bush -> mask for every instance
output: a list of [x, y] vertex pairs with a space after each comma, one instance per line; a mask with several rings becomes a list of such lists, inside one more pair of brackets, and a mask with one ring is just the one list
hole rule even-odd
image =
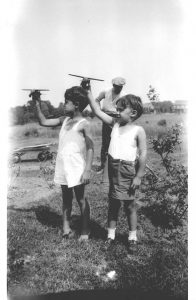
[[182, 129], [180, 125], [176, 125], [168, 130], [167, 134], [163, 137], [156, 137], [150, 140], [150, 142], [153, 146], [154, 151], [161, 157], [161, 162], [165, 169], [165, 173], [156, 177], [151, 173], [147, 173], [144, 180], [144, 185], [145, 197], [143, 198], [150, 200], [150, 204], [145, 209], [147, 214], [152, 220], [155, 224], [167, 228], [173, 228], [176, 226], [183, 224], [183, 219], [185, 219], [188, 206], [187, 204], [188, 188], [188, 176], [186, 168], [180, 164], [176, 164], [172, 159], [170, 155], [174, 152], [177, 146], [181, 143], [180, 136]]
[[167, 124], [165, 119], [162, 119], [158, 121], [157, 124], [157, 125], [162, 126], [166, 126]]
[[40, 164], [40, 177], [44, 178], [45, 181], [50, 189], [53, 189], [55, 186], [53, 179], [55, 171], [56, 154], [57, 153], [52, 153], [52, 160], [49, 162], [45, 164]]
[[24, 132], [24, 136], [29, 137], [29, 136], [38, 137], [39, 136], [39, 132], [37, 128], [30, 128], [32, 129], [28, 129], [28, 130]]

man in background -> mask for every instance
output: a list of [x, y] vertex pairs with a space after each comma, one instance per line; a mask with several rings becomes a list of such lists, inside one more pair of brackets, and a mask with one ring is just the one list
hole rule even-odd
[[[117, 115], [116, 106], [116, 102], [122, 95], [123, 97], [122, 89], [126, 82], [124, 78], [120, 77], [115, 77], [117, 78], [112, 79], [112, 83], [113, 87], [110, 89], [106, 91], [102, 91], [96, 99], [96, 102], [100, 104], [101, 101], [101, 109], [106, 113], [111, 116], [113, 116]], [[106, 164], [109, 145], [110, 143], [110, 137], [112, 128], [107, 125], [108, 124], [102, 123], [102, 136], [101, 157], [101, 165], [98, 167], [97, 172], [99, 174], [103, 173]]]

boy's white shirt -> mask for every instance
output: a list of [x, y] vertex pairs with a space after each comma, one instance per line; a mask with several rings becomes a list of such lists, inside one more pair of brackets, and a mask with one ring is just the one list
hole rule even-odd
[[109, 147], [108, 152], [114, 159], [120, 159], [128, 161], [135, 161], [137, 156], [138, 148], [136, 142], [136, 137], [138, 133], [140, 126], [136, 125], [132, 125], [128, 124], [120, 127], [118, 122], [116, 122], [113, 127], [111, 134], [111, 139]]

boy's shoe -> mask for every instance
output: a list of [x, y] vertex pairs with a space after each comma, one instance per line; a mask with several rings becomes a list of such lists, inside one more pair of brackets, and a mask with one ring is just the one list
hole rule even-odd
[[67, 232], [69, 233], [63, 233], [62, 238], [63, 240], [67, 240], [73, 237], [74, 236], [74, 232], [72, 231]]
[[80, 237], [78, 239], [79, 242], [88, 241], [89, 239], [89, 235], [88, 234], [86, 235], [80, 235]]
[[96, 172], [96, 174], [102, 174], [104, 170], [105, 169], [101, 166], [98, 166]]
[[138, 247], [138, 241], [134, 240], [128, 240], [127, 251], [128, 249], [128, 254], [133, 255], [137, 253]]
[[114, 245], [115, 243], [115, 239], [107, 238], [106, 242], [105, 240], [105, 245], [109, 247], [110, 246]]

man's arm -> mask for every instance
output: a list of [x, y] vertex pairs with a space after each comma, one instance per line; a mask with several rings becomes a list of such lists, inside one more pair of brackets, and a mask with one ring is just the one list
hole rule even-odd
[[91, 131], [89, 122], [87, 123], [85, 123], [83, 130], [84, 138], [85, 136], [86, 150], [87, 148], [86, 155], [86, 166], [84, 172], [82, 176], [81, 182], [85, 184], [89, 183], [90, 179], [90, 173], [92, 165], [94, 152], [94, 146]]
[[61, 124], [61, 119], [59, 118], [50, 119], [46, 119], [44, 115], [41, 110], [40, 103], [39, 101], [35, 101], [36, 110], [39, 122], [40, 125], [42, 126], [49, 127], [53, 127], [57, 126]]
[[99, 105], [97, 103], [93, 97], [92, 93], [89, 89], [88, 94], [89, 103], [91, 107], [94, 114], [100, 119], [104, 122], [108, 124], [108, 125], [112, 125], [113, 123], [113, 118], [109, 116], [101, 110]]
[[147, 150], [146, 139], [146, 135], [144, 129], [141, 127], [139, 127], [138, 136], [137, 135], [138, 149], [139, 154], [138, 163], [138, 169], [136, 170], [136, 174], [134, 179], [133, 180], [132, 186], [133, 188], [137, 188], [141, 183], [141, 179], [144, 175], [145, 168], [146, 164]]
[[99, 106], [100, 108], [100, 104], [101, 100], [103, 100], [105, 97], [105, 91], [102, 91], [99, 95], [95, 100], [96, 102]]

